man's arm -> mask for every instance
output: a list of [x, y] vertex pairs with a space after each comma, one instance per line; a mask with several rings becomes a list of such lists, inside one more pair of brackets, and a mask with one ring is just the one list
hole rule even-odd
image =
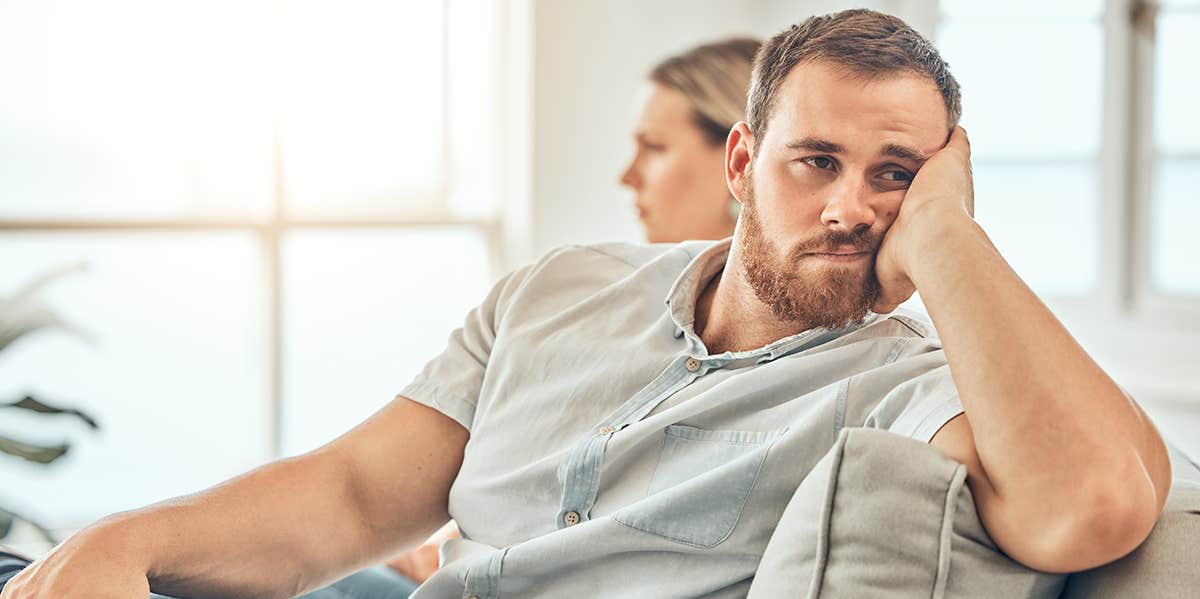
[[1163, 507], [1171, 479], [1166, 447], [1150, 421], [1090, 357], [1007, 264], [968, 213], [972, 206], [968, 143], [964, 132], [957, 127], [946, 147], [924, 165], [905, 198], [899, 217], [885, 240], [888, 264], [880, 264], [881, 284], [892, 289], [882, 304], [899, 300], [906, 282], [916, 286], [939, 332], [965, 413], [947, 424], [931, 442], [968, 467], [968, 479], [983, 524], [997, 544], [1013, 558], [1040, 571], [1063, 572], [1082, 570], [1112, 561], [1135, 549], [1148, 535]]
[[462, 426], [439, 412], [401, 397], [342, 437], [311, 453], [269, 464], [209, 490], [107, 518], [81, 531], [9, 583], [0, 599], [53, 597], [57, 599], [146, 596], [148, 582], [155, 592], [190, 597], [290, 597], [421, 542], [448, 520], [448, 491], [459, 470], [468, 433]]

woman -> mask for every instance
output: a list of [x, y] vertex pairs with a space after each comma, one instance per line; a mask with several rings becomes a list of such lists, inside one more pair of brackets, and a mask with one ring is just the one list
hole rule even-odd
[[619, 181], [636, 193], [635, 205], [648, 243], [677, 242], [689, 239], [721, 239], [732, 235], [740, 205], [733, 199], [726, 186], [724, 168], [724, 146], [728, 132], [737, 121], [743, 120], [753, 61], [760, 42], [749, 38], [736, 38], [700, 46], [662, 61], [650, 72], [634, 134], [636, 152]]

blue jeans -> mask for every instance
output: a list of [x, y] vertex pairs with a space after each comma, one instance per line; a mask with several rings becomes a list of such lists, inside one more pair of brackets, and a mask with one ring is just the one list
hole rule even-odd
[[378, 565], [357, 572], [329, 586], [298, 597], [297, 599], [406, 599], [419, 585], [384, 565]]
[[[325, 588], [303, 595], [299, 599], [406, 599], [418, 585], [414, 582], [384, 566], [376, 566], [353, 574]], [[27, 565], [26, 561], [13, 558], [0, 558], [0, 591], [6, 583]], [[150, 599], [172, 599], [166, 596], [152, 593]]]

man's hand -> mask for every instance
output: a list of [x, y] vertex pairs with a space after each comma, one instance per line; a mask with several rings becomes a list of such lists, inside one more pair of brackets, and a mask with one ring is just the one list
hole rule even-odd
[[451, 521], [428, 539], [420, 546], [407, 553], [398, 556], [387, 562], [387, 566], [415, 582], [423, 583], [439, 569], [439, 551], [442, 544], [449, 539], [462, 537], [455, 522]]
[[469, 432], [450, 417], [404, 397], [398, 397], [372, 417], [324, 447], [302, 455], [273, 462], [213, 488], [110, 517], [80, 532], [8, 583], [0, 599], [124, 599], [148, 596], [150, 591], [171, 596], [285, 598], [318, 587], [421, 541], [447, 521], [448, 492], [460, 467]]
[[954, 226], [953, 221], [971, 220], [974, 204], [969, 142], [965, 130], [956, 125], [946, 145], [923, 164], [906, 193], [897, 218], [883, 239], [876, 261], [876, 276], [880, 284], [880, 294], [872, 310], [877, 313], [889, 313], [914, 294], [916, 288], [911, 277], [911, 267], [931, 245], [928, 232], [937, 230], [934, 220]]
[[58, 546], [46, 556], [32, 564], [4, 585], [0, 599], [124, 599], [149, 596], [150, 590], [146, 569], [130, 560], [121, 543], [105, 536], [107, 530], [101, 525], [82, 531]]

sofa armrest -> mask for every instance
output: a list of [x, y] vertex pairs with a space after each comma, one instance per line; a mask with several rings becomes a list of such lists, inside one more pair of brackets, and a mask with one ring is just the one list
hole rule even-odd
[[845, 428], [834, 445], [796, 491], [766, 549], [748, 596], [752, 597], [804, 596], [810, 599], [853, 597], [970, 597], [975, 598], [1058, 597], [1067, 576], [1036, 572], [1008, 558], [995, 546], [980, 523], [966, 479], [966, 468], [928, 444], [874, 428]]

